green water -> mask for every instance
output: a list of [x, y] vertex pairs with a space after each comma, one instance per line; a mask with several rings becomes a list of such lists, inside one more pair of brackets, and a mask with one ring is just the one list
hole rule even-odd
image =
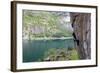
[[48, 49], [53, 48], [60, 49], [64, 48], [67, 49], [68, 47], [73, 48], [74, 48], [74, 43], [73, 39], [63, 39], [65, 40], [59, 39], [55, 39], [57, 40], [23, 40], [23, 62], [36, 62], [40, 59], [43, 59], [44, 55], [44, 54]]

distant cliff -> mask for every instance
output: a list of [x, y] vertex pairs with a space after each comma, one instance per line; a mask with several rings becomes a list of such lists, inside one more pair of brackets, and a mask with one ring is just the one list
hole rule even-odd
[[71, 24], [70, 19], [70, 13], [68, 12], [64, 12], [58, 11], [60, 12], [56, 11], [41, 11], [23, 10], [23, 39], [28, 39], [32, 40], [31, 39], [39, 38], [43, 37], [41, 38], [48, 37], [59, 37], [57, 38], [62, 37], [71, 37], [72, 35], [72, 33], [73, 29], [71, 27], [70, 22]]

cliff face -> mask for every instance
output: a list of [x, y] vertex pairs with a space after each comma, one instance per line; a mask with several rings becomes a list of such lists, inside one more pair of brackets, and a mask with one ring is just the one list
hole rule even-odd
[[73, 31], [70, 25], [70, 14], [69, 12], [53, 11], [41, 11], [37, 10], [39, 11], [29, 10], [23, 10], [23, 30], [22, 28], [23, 34], [23, 39], [30, 40], [34, 39], [38, 37], [38, 38], [43, 37], [41, 38], [46, 37], [61, 37], [65, 36], [63, 37], [68, 37], [72, 36], [72, 31]]
[[75, 40], [75, 44], [79, 54], [80, 59], [91, 59], [91, 14], [89, 13], [70, 13], [71, 19], [72, 23], [73, 21], [72, 25], [74, 30], [73, 34], [74, 32]]

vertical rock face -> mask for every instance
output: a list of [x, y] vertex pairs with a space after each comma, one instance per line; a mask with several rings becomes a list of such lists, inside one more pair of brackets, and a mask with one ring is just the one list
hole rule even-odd
[[74, 33], [77, 39], [78, 40], [74, 42], [76, 42], [76, 47], [78, 51], [80, 59], [91, 59], [91, 14], [89, 13], [70, 13], [72, 23], [74, 19], [75, 20], [73, 24], [71, 25], [73, 25]]

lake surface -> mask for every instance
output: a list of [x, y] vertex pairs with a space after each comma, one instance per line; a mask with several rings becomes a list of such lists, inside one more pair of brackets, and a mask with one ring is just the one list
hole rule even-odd
[[74, 40], [72, 39], [58, 39], [54, 40], [23, 40], [23, 62], [37, 62], [38, 60], [43, 58], [44, 57], [44, 53], [49, 49], [53, 48], [60, 49], [64, 48], [67, 49], [68, 47], [73, 48], [74, 48]]

